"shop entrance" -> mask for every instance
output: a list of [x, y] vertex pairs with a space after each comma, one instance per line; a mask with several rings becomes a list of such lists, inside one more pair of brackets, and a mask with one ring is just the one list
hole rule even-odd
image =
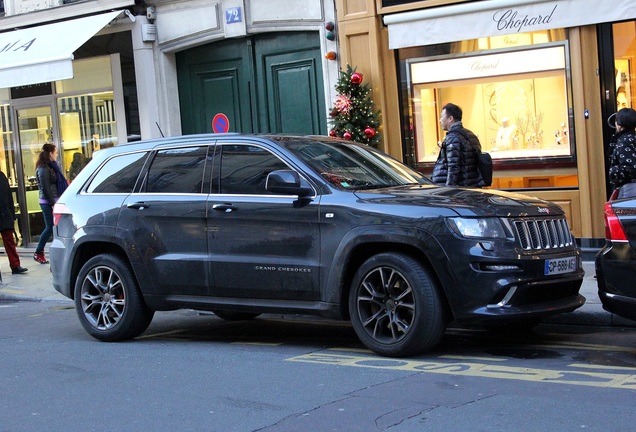
[[[44, 143], [54, 143], [52, 107], [48, 105], [37, 106], [17, 108], [15, 114], [17, 132], [17, 152], [12, 148], [8, 153], [9, 161], [6, 165], [11, 167], [11, 171], [8, 175], [16, 204], [16, 226], [17, 244], [25, 247], [38, 240], [40, 234], [44, 228], [44, 220], [39, 204], [39, 193], [36, 178], [35, 165]], [[24, 182], [19, 182], [18, 179], [24, 179]]]
[[213, 132], [212, 121], [216, 114], [222, 113], [229, 119], [229, 132], [259, 133], [326, 134], [326, 122], [320, 39], [317, 32], [287, 32], [283, 34], [265, 34], [239, 39], [231, 39], [198, 47], [177, 53], [177, 64], [182, 125], [182, 133], [196, 133]]
[[[602, 104], [604, 124], [604, 130], [605, 173], [607, 173], [610, 153], [609, 142], [612, 135], [615, 131], [612, 115], [622, 108], [634, 108], [636, 104], [636, 73], [634, 69], [633, 59], [636, 58], [636, 21], [626, 21], [628, 22], [602, 24], [598, 25], [599, 60], [601, 75]], [[611, 193], [609, 182], [606, 177], [607, 196], [609, 197]]]

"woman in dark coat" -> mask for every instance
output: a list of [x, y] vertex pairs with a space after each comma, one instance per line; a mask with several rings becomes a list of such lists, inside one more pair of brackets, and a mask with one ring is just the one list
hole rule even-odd
[[45, 224], [45, 228], [41, 234], [35, 252], [33, 256], [34, 260], [42, 264], [49, 263], [44, 254], [44, 247], [51, 236], [53, 232], [53, 207], [68, 185], [67, 181], [61, 171], [57, 163], [57, 148], [52, 144], [43, 144], [42, 150], [36, 162], [36, 175], [39, 191], [39, 202], [43, 215]]
[[15, 210], [12, 192], [6, 175], [0, 170], [0, 231], [3, 243], [9, 262], [13, 274], [21, 274], [29, 270], [21, 266], [20, 259], [16, 249], [15, 232], [14, 226], [15, 220]]
[[612, 188], [618, 188], [624, 184], [636, 181], [636, 110], [629, 108], [622, 108], [616, 115], [616, 132], [610, 141], [610, 146], [611, 152], [609, 160], [609, 171], [608, 176]]

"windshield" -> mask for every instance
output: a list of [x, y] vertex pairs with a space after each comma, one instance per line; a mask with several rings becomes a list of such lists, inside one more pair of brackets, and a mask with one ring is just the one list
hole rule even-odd
[[416, 184], [432, 184], [426, 177], [395, 159], [371, 147], [355, 143], [327, 139], [323, 140], [311, 139], [304, 140], [297, 138], [279, 140], [280, 145], [293, 153], [332, 185], [340, 189], [370, 189], [383, 187]]

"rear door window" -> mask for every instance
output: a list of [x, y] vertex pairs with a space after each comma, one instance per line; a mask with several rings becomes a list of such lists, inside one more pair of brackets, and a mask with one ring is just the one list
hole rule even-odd
[[98, 172], [91, 181], [87, 189], [87, 193], [117, 193], [128, 194], [132, 192], [146, 160], [148, 152], [134, 153], [116, 156], [110, 159], [100, 168]]
[[208, 193], [204, 190], [207, 159], [209, 145], [201, 146], [162, 150], [157, 152], [150, 167], [148, 172], [145, 190], [146, 193], [178, 193], [195, 194]]

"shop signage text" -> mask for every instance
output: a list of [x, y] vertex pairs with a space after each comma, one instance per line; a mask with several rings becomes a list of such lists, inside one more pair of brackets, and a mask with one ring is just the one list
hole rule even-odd
[[551, 46], [553, 47], [519, 50], [503, 53], [470, 56], [430, 61], [418, 61], [410, 64], [412, 84], [421, 84], [489, 77], [522, 73], [565, 70], [565, 49], [563, 45]]
[[543, 15], [541, 14], [533, 16], [526, 15], [522, 18], [517, 19], [518, 11], [512, 9], [506, 10], [499, 10], [493, 15], [493, 19], [496, 23], [497, 30], [502, 31], [516, 29], [517, 32], [528, 31], [532, 27], [547, 24], [551, 22], [554, 13], [559, 5], [555, 5], [551, 12], [547, 15]]
[[7, 43], [4, 47], [0, 48], [0, 53], [11, 51], [14, 52], [21, 50], [26, 51], [36, 42], [36, 37], [27, 42], [22, 42], [21, 40], [17, 40], [11, 43]]

